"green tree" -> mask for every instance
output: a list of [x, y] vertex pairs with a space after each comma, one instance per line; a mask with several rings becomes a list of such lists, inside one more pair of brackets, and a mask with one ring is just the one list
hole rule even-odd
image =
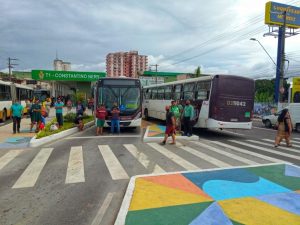
[[193, 78], [194, 76], [195, 78], [198, 77], [202, 76], [201, 73], [201, 68], [202, 67], [198, 66], [195, 71], [194, 74]]

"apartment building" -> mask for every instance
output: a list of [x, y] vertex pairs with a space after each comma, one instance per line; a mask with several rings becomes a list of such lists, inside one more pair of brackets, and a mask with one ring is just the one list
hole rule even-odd
[[124, 76], [129, 77], [136, 78], [146, 70], [148, 65], [148, 57], [144, 55], [140, 55], [139, 56], [138, 51], [131, 51], [127, 52], [123, 52], [109, 53], [106, 57], [106, 67], [107, 77], [113, 77]]

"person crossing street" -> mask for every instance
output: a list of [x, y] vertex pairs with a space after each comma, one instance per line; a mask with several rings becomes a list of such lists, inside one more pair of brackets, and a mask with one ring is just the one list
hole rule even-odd
[[11, 107], [12, 116], [13, 120], [13, 133], [15, 134], [16, 132], [20, 133], [20, 129], [21, 119], [23, 116], [23, 109], [24, 109], [22, 105], [20, 103], [18, 99], [17, 99]]

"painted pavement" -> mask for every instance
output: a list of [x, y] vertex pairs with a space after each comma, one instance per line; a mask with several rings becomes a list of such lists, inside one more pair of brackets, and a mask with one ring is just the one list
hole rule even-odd
[[132, 198], [128, 204], [128, 210], [124, 224], [127, 225], [240, 225], [244, 224], [259, 225], [300, 225], [300, 168], [289, 164], [273, 164], [262, 166], [211, 170], [207, 171], [178, 173], [154, 176], [142, 176], [131, 179], [134, 184], [134, 188], [128, 190], [125, 197], [129, 195]]

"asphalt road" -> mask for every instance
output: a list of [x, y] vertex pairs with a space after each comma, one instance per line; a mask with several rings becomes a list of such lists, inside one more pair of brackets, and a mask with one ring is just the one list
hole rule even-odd
[[233, 166], [239, 166], [247, 164], [263, 164], [276, 162], [282, 160], [300, 165], [300, 134], [294, 133], [294, 146], [291, 150], [282, 148], [275, 149], [272, 142], [277, 131], [270, 129], [265, 129], [260, 122], [255, 122], [253, 129], [248, 131], [234, 130], [218, 131], [206, 130], [194, 131], [200, 137], [198, 142], [180, 141], [177, 146], [167, 145], [163, 147], [159, 145], [143, 143], [141, 130], [123, 130], [121, 135], [106, 135], [102, 137], [94, 137], [94, 127], [83, 132], [38, 148], [22, 150], [0, 150], [0, 225], [7, 225], [14, 224], [21, 225], [27, 224], [36, 225], [84, 225], [113, 225], [130, 178], [135, 175], [211, 168]]

